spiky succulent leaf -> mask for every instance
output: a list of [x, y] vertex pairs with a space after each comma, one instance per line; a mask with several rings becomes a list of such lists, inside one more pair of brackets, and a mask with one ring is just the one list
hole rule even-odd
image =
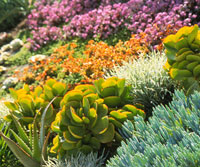
[[40, 167], [40, 164], [36, 161], [32, 159], [30, 155], [29, 155], [20, 147], [16, 144], [10, 139], [8, 138], [0, 131], [0, 136], [3, 137], [3, 138], [9, 147], [15, 155], [25, 167]]
[[11, 128], [10, 131], [13, 135], [16, 140], [21, 148], [28, 154], [30, 155], [28, 156], [32, 156], [32, 152], [28, 145], [15, 133]]

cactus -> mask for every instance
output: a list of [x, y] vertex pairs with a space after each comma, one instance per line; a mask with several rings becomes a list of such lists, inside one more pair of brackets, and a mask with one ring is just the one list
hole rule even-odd
[[[25, 84], [23, 88], [18, 90], [10, 89], [10, 93], [12, 97], [13, 97], [15, 101], [13, 102], [5, 102], [5, 104], [13, 113], [19, 120], [21, 123], [26, 125], [33, 122], [35, 116], [38, 112], [38, 116], [37, 119], [41, 119], [41, 116], [44, 111], [45, 108], [51, 100], [55, 97], [57, 97], [53, 102], [49, 108], [47, 114], [45, 118], [47, 124], [51, 123], [55, 118], [56, 113], [60, 107], [60, 102], [67, 90], [67, 86], [63, 83], [57, 82], [53, 79], [49, 79], [43, 87], [39, 86], [34, 89], [34, 91], [30, 91], [29, 86]], [[9, 113], [4, 119], [7, 121], [12, 121], [11, 116]]]
[[6, 143], [13, 152], [15, 155], [25, 167], [39, 167], [43, 165], [44, 163], [43, 161], [46, 159], [47, 145], [50, 132], [48, 134], [46, 138], [45, 137], [45, 117], [48, 110], [51, 104], [55, 99], [54, 97], [51, 102], [48, 104], [43, 113], [41, 121], [40, 136], [40, 141], [39, 138], [38, 131], [36, 122], [38, 114], [36, 114], [32, 124], [29, 125], [29, 134], [26, 133], [27, 130], [24, 128], [13, 114], [14, 113], [10, 112], [10, 115], [18, 131], [18, 134], [11, 129], [10, 130], [16, 140], [18, 144], [17, 145], [14, 141], [7, 137], [0, 131], [0, 136], [4, 139]]
[[166, 63], [165, 68], [169, 73], [172, 79], [183, 81], [183, 85], [186, 90], [188, 94], [192, 93], [195, 89], [200, 90], [200, 81], [199, 83], [200, 77], [200, 31], [197, 24], [192, 27], [190, 27], [186, 26], [182, 28], [174, 35], [170, 35], [164, 39], [164, 45], [166, 49], [166, 55], [168, 59]]
[[51, 148], [51, 152], [58, 153], [61, 155], [65, 153], [69, 154], [73, 154], [79, 151], [86, 153], [100, 149], [102, 143], [104, 144], [109, 143], [114, 141], [113, 139], [118, 141], [122, 139], [122, 138], [118, 132], [118, 128], [121, 128], [124, 121], [128, 119], [134, 122], [133, 120], [134, 116], [139, 115], [145, 117], [145, 114], [143, 110], [139, 109], [132, 105], [127, 104], [128, 96], [128, 87], [125, 86], [125, 79], [111, 78], [105, 81], [102, 79], [95, 81], [94, 85], [81, 85], [77, 86], [72, 90], [67, 93], [60, 102], [61, 110], [57, 113], [55, 121], [51, 125], [52, 130], [58, 134], [54, 139], [53, 144], [55, 145]]

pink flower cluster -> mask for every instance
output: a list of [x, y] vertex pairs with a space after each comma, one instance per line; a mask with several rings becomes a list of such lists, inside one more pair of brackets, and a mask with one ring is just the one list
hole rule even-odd
[[185, 25], [200, 23], [200, 19], [197, 17], [200, 13], [200, 0], [101, 0], [103, 1], [95, 0], [44, 0], [40, 0], [35, 5], [36, 7], [28, 17], [28, 24], [30, 29], [32, 29], [33, 38], [30, 40], [34, 49], [38, 49], [42, 45], [44, 45], [50, 41], [60, 39], [75, 37], [80, 37], [85, 38], [98, 36], [102, 38], [106, 38], [110, 35], [125, 28], [135, 34], [139, 34], [140, 32], [144, 32], [149, 35], [147, 36], [150, 43], [155, 44], [157, 39], [163, 38], [161, 32], [165, 32], [168, 25], [177, 29]]

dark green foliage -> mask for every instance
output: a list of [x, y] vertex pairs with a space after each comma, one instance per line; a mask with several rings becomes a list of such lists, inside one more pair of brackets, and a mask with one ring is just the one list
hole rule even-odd
[[135, 117], [135, 129], [130, 121], [126, 122], [123, 128], [123, 132], [124, 136], [128, 137], [126, 143], [122, 141], [122, 146], [118, 150], [118, 154], [114, 157], [107, 163], [107, 167], [142, 167], [146, 166], [151, 167], [151, 166], [158, 167], [199, 167], [200, 165], [200, 128], [199, 124], [200, 112], [200, 93], [196, 92], [190, 96], [186, 97], [183, 92], [176, 91], [172, 102], [167, 106], [160, 105], [155, 108], [154, 109], [152, 118], [150, 118], [148, 123], [145, 123], [141, 117]]
[[29, 13], [32, 8], [32, 6], [35, 0], [1, 0], [0, 3], [0, 32], [3, 31], [7, 31], [16, 26], [19, 22], [20, 21]]

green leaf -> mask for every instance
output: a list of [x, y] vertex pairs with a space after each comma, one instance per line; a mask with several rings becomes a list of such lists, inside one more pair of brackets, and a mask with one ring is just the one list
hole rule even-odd
[[113, 108], [117, 107], [121, 105], [121, 101], [120, 97], [116, 96], [111, 96], [104, 98], [104, 103], [109, 107]]
[[93, 150], [91, 146], [85, 145], [83, 145], [82, 147], [81, 145], [80, 152], [83, 152], [84, 154], [88, 154], [92, 152], [92, 150]]
[[68, 129], [72, 136], [78, 139], [82, 139], [85, 134], [85, 128], [83, 127], [69, 126], [68, 125]]
[[123, 121], [127, 120], [127, 115], [124, 113], [120, 113], [120, 111], [112, 111], [110, 112], [110, 116], [111, 116], [120, 121], [121, 122], [125, 122]]
[[18, 105], [14, 103], [10, 102], [4, 102], [4, 103], [8, 109], [12, 110], [10, 111], [15, 111], [19, 109]]
[[188, 42], [191, 44], [194, 40], [196, 37], [198, 33], [198, 25], [194, 25], [192, 31], [191, 32], [188, 36]]
[[116, 87], [106, 87], [108, 88], [103, 88], [101, 92], [102, 97], [114, 96], [117, 95], [117, 91]]
[[10, 115], [11, 113], [12, 120], [13, 120], [16, 127], [19, 133], [20, 138], [29, 146], [30, 146], [29, 143], [29, 139], [25, 131], [22, 127], [20, 123], [19, 122], [12, 113], [11, 111]]
[[61, 96], [65, 90], [66, 86], [65, 84], [58, 82], [54, 84], [52, 88], [54, 96]]
[[8, 138], [0, 131], [0, 136], [4, 137], [2, 138], [4, 139], [11, 150], [19, 160], [25, 167], [40, 167], [40, 164], [36, 161], [31, 158], [25, 151], [24, 153], [24, 150], [16, 144], [10, 139]]
[[13, 99], [17, 100], [18, 99], [18, 95], [16, 91], [12, 88], [9, 89], [10, 94], [13, 98]]
[[97, 119], [97, 112], [94, 108], [90, 108], [92, 109], [89, 109], [88, 117], [90, 121], [90, 125], [89, 123], [91, 129], [92, 128], [95, 126]]
[[104, 81], [104, 80], [105, 79], [101, 78], [98, 80], [94, 81], [94, 85], [99, 96], [101, 95], [101, 92], [102, 86], [101, 86]]
[[111, 123], [109, 123], [109, 125], [107, 129], [103, 134], [98, 135], [94, 136], [102, 143], [107, 143], [112, 141], [114, 137], [115, 132], [114, 127], [115, 126]]
[[64, 97], [64, 102], [66, 103], [72, 101], [82, 101], [83, 97], [83, 93], [81, 91], [77, 90], [71, 90], [73, 91], [69, 91]]
[[40, 148], [43, 148], [45, 135], [45, 120], [47, 112], [49, 108], [53, 102], [57, 97], [54, 97], [49, 103], [46, 107], [42, 115], [41, 121], [40, 136]]
[[94, 127], [91, 129], [94, 134], [100, 134], [104, 133], [107, 129], [109, 124], [108, 116], [105, 116], [101, 118], [99, 120], [99, 117]]
[[74, 144], [78, 142], [80, 140], [72, 136], [70, 132], [68, 130], [64, 132], [63, 135], [65, 139], [68, 143], [73, 143], [71, 144], [75, 143]]
[[52, 88], [53, 86], [56, 82], [56, 80], [54, 79], [49, 79], [46, 81], [46, 85], [47, 85]]
[[32, 147], [33, 153], [33, 157], [36, 161], [40, 162], [41, 160], [41, 149], [39, 145], [39, 137], [37, 131], [37, 127], [36, 123], [37, 113], [34, 119], [33, 126], [33, 139], [32, 137], [33, 143], [32, 145], [33, 149]]
[[119, 79], [117, 82], [118, 91], [118, 95], [121, 96], [123, 94], [125, 86], [125, 79]]
[[104, 104], [99, 104], [97, 109], [97, 113], [98, 117], [103, 117], [107, 115], [108, 113], [108, 107]]
[[66, 141], [62, 144], [62, 148], [65, 150], [71, 150], [76, 148], [76, 144], [69, 143]]
[[70, 110], [71, 116], [73, 120], [74, 121], [79, 124], [82, 124], [83, 122], [83, 121], [76, 113], [73, 107], [70, 107]]
[[90, 107], [89, 101], [85, 96], [83, 99], [83, 111], [86, 117], [90, 116], [89, 115], [89, 111]]
[[32, 123], [34, 119], [32, 118], [34, 117], [21, 117], [21, 121], [22, 120], [27, 123]]
[[26, 97], [19, 99], [19, 102], [18, 102], [22, 108], [24, 112], [24, 113], [26, 116], [30, 116], [31, 113], [31, 116], [34, 116], [34, 111], [33, 113], [34, 107], [34, 105], [32, 100]]
[[14, 132], [11, 128], [10, 131], [13, 135], [20, 146], [25, 152], [26, 150], [26, 153], [30, 155], [31, 156], [32, 156], [32, 152], [28, 145], [26, 145], [26, 143]]
[[51, 87], [47, 85], [44, 85], [44, 93], [48, 100], [50, 100], [54, 98], [53, 92]]
[[30, 89], [28, 85], [26, 84], [24, 84], [23, 89], [28, 92], [30, 91]]
[[96, 100], [98, 99], [98, 95], [93, 93], [91, 94], [89, 94], [85, 96], [89, 101], [90, 104], [92, 105], [95, 101]]
[[35, 96], [38, 97], [41, 95], [43, 90], [42, 87], [38, 86], [37, 86], [34, 91]]

